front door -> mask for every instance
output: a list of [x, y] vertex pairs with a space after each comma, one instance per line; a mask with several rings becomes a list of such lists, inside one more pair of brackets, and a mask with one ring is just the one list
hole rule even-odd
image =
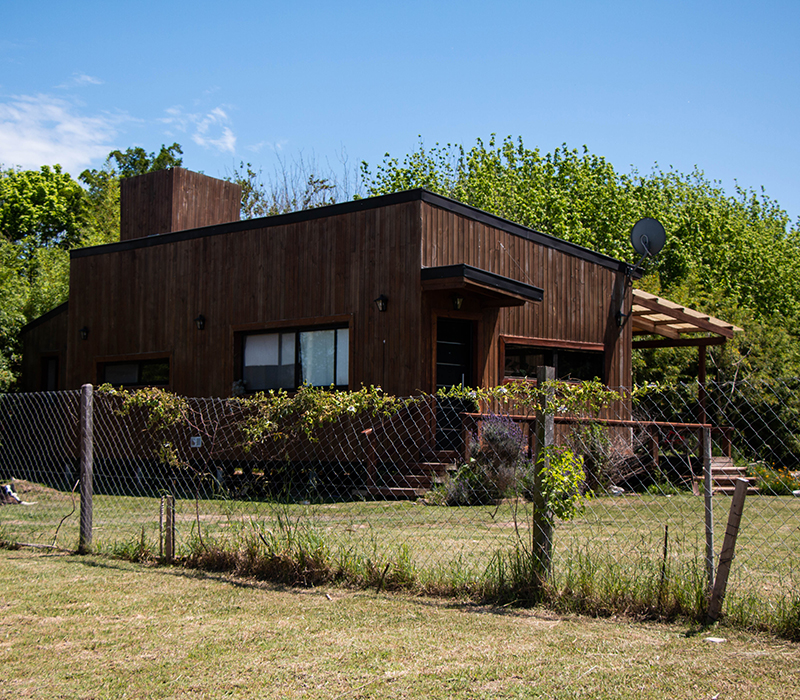
[[[455, 386], [473, 386], [473, 341], [474, 329], [472, 321], [459, 319], [439, 318], [437, 322], [436, 357], [436, 389], [445, 389]], [[459, 399], [439, 399], [437, 403], [436, 430], [436, 449], [441, 450], [463, 450], [460, 413], [473, 411], [475, 407], [473, 402]]]

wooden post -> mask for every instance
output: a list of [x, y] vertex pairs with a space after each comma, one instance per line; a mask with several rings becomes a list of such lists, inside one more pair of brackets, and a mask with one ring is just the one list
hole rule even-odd
[[[552, 514], [548, 510], [543, 491], [544, 476], [549, 468], [550, 451], [554, 442], [554, 415], [551, 407], [553, 394], [552, 389], [542, 398], [536, 412], [536, 435], [534, 461], [534, 481], [532, 535], [533, 572], [536, 578], [535, 585], [540, 588], [549, 574], [551, 566], [553, 531], [552, 524]], [[554, 380], [554, 367], [540, 367], [537, 371], [537, 383], [540, 388]]]
[[82, 554], [90, 552], [92, 544], [93, 500], [93, 387], [90, 383], [81, 386], [79, 416], [80, 429], [79, 440], [80, 501], [80, 527], [78, 552]]
[[365, 436], [366, 442], [367, 471], [366, 488], [371, 491], [375, 489], [377, 485], [376, 472], [376, 452], [373, 440], [374, 430], [370, 427], [360, 433]]
[[164, 559], [164, 528], [165, 506], [165, 497], [163, 494], [160, 499], [159, 520], [159, 558]]
[[174, 556], [175, 517], [175, 500], [173, 495], [168, 495], [164, 497], [165, 507], [165, 538], [164, 555], [167, 563], [172, 563]]
[[711, 440], [711, 429], [706, 427], [702, 429], [701, 437], [704, 481], [705, 520], [706, 542], [706, 548], [705, 563], [707, 584], [710, 592], [714, 579], [714, 546], [713, 501], [713, 482], [711, 472], [712, 445]]
[[707, 623], [714, 622], [719, 618], [726, 591], [728, 578], [735, 551], [735, 547], [749, 481], [741, 478], [737, 480], [729, 514], [723, 546], [720, 555], [716, 578], [714, 582], [707, 618]]
[[706, 423], [707, 417], [706, 409], [707, 401], [706, 375], [707, 355], [707, 346], [703, 344], [698, 347], [698, 378], [699, 388], [698, 395], [699, 400], [698, 423]]

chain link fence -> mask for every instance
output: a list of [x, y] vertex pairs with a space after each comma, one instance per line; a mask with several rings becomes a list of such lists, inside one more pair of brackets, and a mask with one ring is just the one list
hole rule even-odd
[[[398, 562], [421, 579], [471, 582], [501, 576], [518, 551], [529, 551], [535, 494], [536, 419], [532, 416], [482, 413], [472, 401], [422, 396], [400, 402], [388, 413], [344, 409], [336, 419], [297, 433], [273, 425], [253, 440], [253, 407], [237, 399], [181, 399], [180, 420], [155, 425], [153, 405], [124, 410], [119, 396], [94, 392], [91, 447], [93, 470], [91, 545], [95, 551], [121, 554], [146, 551], [164, 556], [165, 545], [179, 557], [198, 551], [312, 537], [338, 562], [363, 561], [381, 569], [384, 562]], [[556, 414], [552, 458], [563, 487], [550, 506], [567, 497], [578, 509], [554, 520], [550, 584], [560, 597], [595, 597], [610, 608], [634, 606], [634, 597], [699, 596], [708, 591], [708, 552], [719, 557], [736, 479], [746, 479], [748, 487], [724, 611], [733, 617], [774, 612], [800, 614], [800, 379], [771, 383], [684, 385], [644, 392], [642, 399], [617, 401], [598, 418]], [[80, 540], [80, 391], [0, 396], [0, 483], [7, 485], [0, 508], [0, 539], [8, 543], [76, 549]]]

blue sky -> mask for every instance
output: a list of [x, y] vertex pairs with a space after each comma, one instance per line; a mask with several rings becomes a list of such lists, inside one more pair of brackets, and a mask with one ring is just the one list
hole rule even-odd
[[51, 0], [37, 3], [6, 3], [0, 28], [0, 164], [29, 168], [57, 162], [76, 176], [86, 167], [100, 167], [110, 150], [136, 145], [152, 151], [176, 141], [183, 145], [185, 167], [222, 177], [242, 160], [271, 173], [280, 158], [289, 163], [302, 157], [339, 171], [343, 153], [353, 171], [363, 159], [374, 165], [388, 152], [400, 158], [419, 144], [460, 143], [469, 146], [492, 135], [522, 137], [526, 146], [548, 152], [563, 143], [606, 157], [619, 172], [650, 171], [654, 164], [687, 172], [697, 166], [733, 194], [734, 184], [768, 193], [796, 220], [800, 215], [800, 41], [800, 2], [723, 2], [471, 2], [242, 2], [63, 2]]

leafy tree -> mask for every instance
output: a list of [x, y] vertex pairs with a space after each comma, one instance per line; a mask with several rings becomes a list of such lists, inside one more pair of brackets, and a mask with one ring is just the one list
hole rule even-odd
[[82, 229], [87, 220], [87, 210], [83, 189], [66, 173], [62, 173], [60, 166], [56, 165], [52, 168], [43, 165], [38, 171], [32, 170], [27, 171], [12, 169], [0, 172], [0, 232], [5, 240], [23, 247], [31, 256], [34, 248], [58, 246], [66, 249], [76, 244], [80, 239]]
[[157, 154], [153, 152], [149, 154], [141, 147], [130, 147], [123, 152], [119, 150], [112, 151], [109, 155], [108, 161], [113, 159], [116, 163], [116, 169], [120, 178], [130, 177], [181, 166], [182, 162], [182, 147], [177, 142], [168, 147], [162, 144], [161, 149]]

